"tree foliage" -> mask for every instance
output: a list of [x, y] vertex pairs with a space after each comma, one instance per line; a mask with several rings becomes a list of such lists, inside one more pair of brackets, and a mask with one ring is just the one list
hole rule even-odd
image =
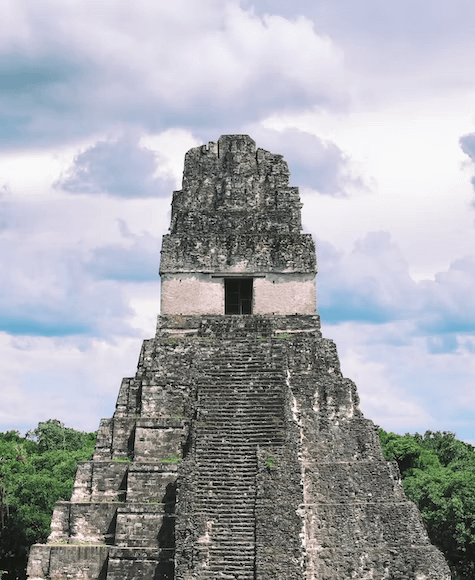
[[31, 544], [46, 541], [49, 531], [53, 509], [56, 501], [70, 499], [74, 481], [74, 477], [78, 461], [89, 460], [93, 453], [96, 435], [92, 433], [85, 433], [68, 428], [55, 419], [39, 423], [38, 427], [23, 437], [15, 430], [0, 434], [0, 569], [8, 580], [24, 578], [28, 551]]
[[423, 436], [419, 434], [402, 436], [379, 429], [380, 438], [386, 460], [397, 461], [402, 477], [402, 484], [407, 496], [418, 505], [432, 542], [440, 548], [445, 555], [451, 567], [454, 579], [463, 580], [473, 580], [475, 576], [475, 450], [472, 446], [456, 439], [453, 433], [427, 431]]

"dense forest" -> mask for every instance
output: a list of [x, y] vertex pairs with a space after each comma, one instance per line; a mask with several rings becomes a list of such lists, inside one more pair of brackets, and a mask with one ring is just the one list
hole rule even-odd
[[[0, 580], [24, 580], [29, 546], [33, 543], [46, 541], [55, 501], [70, 498], [77, 462], [91, 458], [96, 438], [96, 433], [85, 433], [66, 427], [56, 419], [41, 423], [24, 437], [15, 431], [0, 434]], [[379, 434], [386, 459], [398, 462], [403, 486], [408, 497], [418, 505], [432, 541], [443, 551], [451, 567], [454, 580], [473, 580], [475, 576], [475, 451], [473, 447], [456, 439], [453, 433], [428, 431], [423, 435], [397, 435], [380, 429]]]
[[402, 436], [379, 429], [379, 434], [386, 459], [397, 462], [402, 476], [402, 484], [408, 498], [418, 505], [432, 542], [439, 547], [444, 554], [451, 568], [454, 580], [473, 580], [475, 576], [475, 452], [474, 447], [456, 439], [453, 433], [427, 431], [423, 436], [419, 434]]
[[16, 430], [0, 434], [0, 577], [4, 580], [24, 579], [26, 575], [26, 565], [30, 544], [45, 542], [48, 536], [52, 513], [56, 501], [63, 499], [70, 499], [73, 487], [74, 477], [78, 461], [89, 460], [92, 456], [96, 438], [96, 433], [85, 433], [66, 427], [59, 421], [51, 420], [39, 423], [37, 428], [29, 432], [23, 438]]

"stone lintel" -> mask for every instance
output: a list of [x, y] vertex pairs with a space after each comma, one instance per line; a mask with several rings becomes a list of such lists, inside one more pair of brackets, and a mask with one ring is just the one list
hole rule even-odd
[[318, 314], [300, 314], [283, 316], [277, 315], [272, 316], [256, 315], [228, 315], [212, 316], [182, 315], [162, 315], [158, 317], [156, 338], [181, 338], [190, 337], [203, 338], [230, 337], [271, 338], [286, 334], [293, 335], [300, 334], [321, 337], [320, 324], [320, 318]]

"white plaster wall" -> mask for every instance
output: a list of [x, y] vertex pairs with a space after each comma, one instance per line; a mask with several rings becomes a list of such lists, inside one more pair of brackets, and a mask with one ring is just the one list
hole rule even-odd
[[161, 284], [161, 314], [208, 315], [212, 314], [219, 315], [224, 314], [224, 284], [223, 279], [218, 278], [214, 279], [208, 274], [200, 274], [188, 274], [162, 275]]
[[279, 275], [268, 274], [265, 278], [255, 278], [253, 285], [254, 298], [253, 301], [253, 314], [278, 314], [282, 315], [303, 314], [314, 314], [316, 311], [316, 289], [315, 276], [311, 275], [301, 275], [297, 274]]
[[[223, 315], [225, 302], [224, 293], [224, 276], [212, 278], [210, 274], [203, 274], [199, 273], [189, 274], [162, 274], [161, 287], [161, 314], [201, 315]], [[253, 285], [253, 314], [278, 314], [282, 315], [305, 314], [314, 314], [316, 310], [316, 293], [315, 276], [310, 274], [266, 274], [265, 277], [254, 278]], [[251, 273], [245, 277], [252, 277]]]

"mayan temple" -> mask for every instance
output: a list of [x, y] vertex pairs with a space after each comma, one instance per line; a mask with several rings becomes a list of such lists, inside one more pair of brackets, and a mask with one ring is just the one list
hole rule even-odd
[[247, 135], [228, 135], [186, 153], [182, 190], [174, 192], [170, 231], [163, 239], [161, 255], [161, 309], [155, 338], [144, 341], [135, 377], [123, 379], [113, 417], [101, 421], [94, 459], [79, 465], [71, 501], [56, 504], [48, 544], [32, 546], [28, 568], [29, 580], [447, 580], [451, 574], [441, 554], [429, 541], [417, 508], [404, 497], [397, 466], [384, 460], [375, 425], [360, 413], [356, 385], [342, 376], [335, 344], [321, 336], [319, 318], [316, 312], [316, 255], [311, 235], [302, 233], [299, 188], [289, 186], [289, 169], [283, 157], [258, 148]]

